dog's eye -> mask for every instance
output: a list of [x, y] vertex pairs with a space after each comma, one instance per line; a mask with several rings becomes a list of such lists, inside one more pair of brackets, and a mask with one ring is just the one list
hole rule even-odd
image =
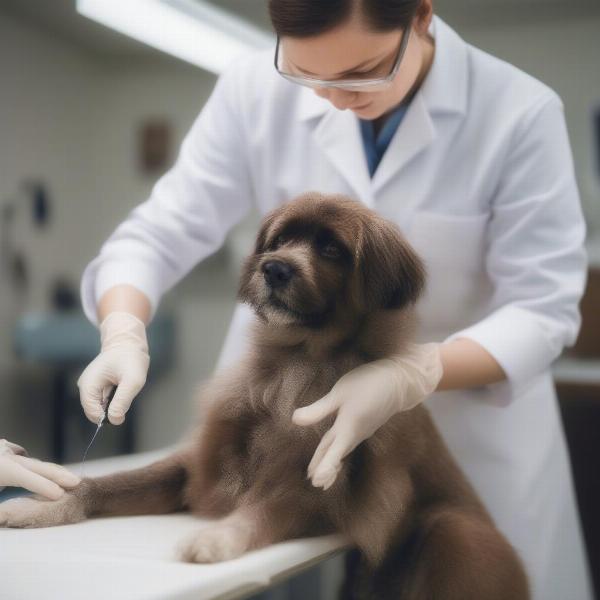
[[280, 234], [275, 239], [273, 243], [273, 248], [277, 248], [282, 245], [286, 243], [287, 239], [286, 235]]
[[341, 255], [341, 250], [339, 246], [333, 242], [329, 242], [321, 247], [321, 254], [328, 258], [339, 258]]

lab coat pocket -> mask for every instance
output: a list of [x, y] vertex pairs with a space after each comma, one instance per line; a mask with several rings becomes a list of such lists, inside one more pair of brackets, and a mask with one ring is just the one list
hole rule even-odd
[[407, 235], [409, 241], [423, 260], [427, 271], [427, 283], [425, 292], [419, 304], [419, 311], [424, 325], [430, 333], [437, 332], [438, 336], [445, 335], [472, 322], [482, 313], [484, 297], [488, 291], [485, 269], [485, 258], [487, 246], [486, 232], [489, 214], [485, 213], [481, 214], [456, 216], [423, 211], [419, 211], [414, 216]]

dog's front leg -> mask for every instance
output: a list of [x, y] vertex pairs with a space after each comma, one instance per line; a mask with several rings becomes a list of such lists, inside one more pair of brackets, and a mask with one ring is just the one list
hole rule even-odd
[[249, 551], [259, 549], [272, 544], [298, 537], [330, 533], [334, 531], [334, 525], [329, 521], [323, 522], [323, 515], [314, 513], [316, 505], [309, 509], [297, 501], [298, 496], [293, 493], [276, 495], [260, 498], [250, 492], [243, 496], [237, 507], [228, 515], [200, 529], [181, 543], [178, 548], [178, 555], [183, 561], [203, 563], [229, 560], [240, 556]]
[[210, 563], [219, 562], [236, 558], [253, 549], [260, 547], [260, 537], [259, 533], [261, 525], [260, 506], [249, 506], [237, 509], [230, 514], [199, 530], [181, 542], [177, 550], [178, 557], [183, 561], [197, 563]]
[[142, 468], [113, 474], [102, 477], [83, 479], [78, 486], [64, 493], [60, 500], [50, 501], [36, 496], [9, 500], [0, 504], [0, 527], [29, 528], [44, 527], [76, 523], [93, 516], [115, 516], [169, 513], [183, 508], [183, 489], [187, 476], [187, 460], [186, 451], [182, 451]]
[[76, 523], [85, 519], [85, 512], [80, 500], [70, 493], [65, 493], [60, 499], [52, 501], [39, 496], [16, 498], [0, 503], [0, 527], [23, 528], [37, 528]]

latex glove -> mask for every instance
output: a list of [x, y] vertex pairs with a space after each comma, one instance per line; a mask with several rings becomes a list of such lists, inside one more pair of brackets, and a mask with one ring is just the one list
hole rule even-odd
[[5, 486], [15, 486], [22, 487], [56, 501], [64, 494], [64, 488], [70, 488], [76, 486], [81, 480], [62, 466], [29, 458], [25, 449], [4, 439], [0, 439], [0, 491]]
[[292, 416], [293, 422], [300, 425], [314, 424], [333, 412], [338, 411], [335, 422], [322, 438], [308, 467], [308, 474], [314, 486], [326, 489], [333, 484], [341, 467], [341, 461], [360, 443], [372, 435], [396, 413], [415, 407], [436, 389], [443, 373], [439, 343], [411, 344], [404, 354], [376, 360], [362, 365], [345, 374], [338, 380], [329, 393], [311, 405], [297, 409]]
[[115, 425], [122, 424], [134, 398], [143, 387], [146, 381], [150, 359], [145, 327], [142, 321], [128, 312], [115, 311], [108, 314], [100, 325], [101, 341], [101, 352], [84, 370], [77, 382], [80, 392], [81, 405], [88, 419], [97, 424], [103, 415], [108, 395], [114, 385], [118, 386], [108, 410], [108, 420]]

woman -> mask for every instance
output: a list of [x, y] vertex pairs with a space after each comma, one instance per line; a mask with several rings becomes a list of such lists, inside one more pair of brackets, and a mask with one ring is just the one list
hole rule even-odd
[[[425, 401], [448, 444], [503, 531], [524, 558], [536, 599], [591, 598], [566, 448], [549, 366], [566, 345], [574, 344], [580, 324], [578, 305], [586, 277], [585, 232], [561, 101], [551, 89], [517, 69], [467, 44], [433, 12], [431, 0], [270, 0], [270, 14], [279, 39], [275, 55], [260, 53], [240, 60], [223, 75], [183, 143], [176, 166], [157, 183], [149, 200], [134, 209], [84, 271], [81, 294], [87, 317], [101, 328], [102, 351], [80, 377], [81, 404], [94, 422], [101, 416], [100, 400], [112, 383], [120, 384], [108, 412], [112, 423], [121, 423], [134, 396], [144, 384], [148, 366], [145, 326], [153, 317], [162, 294], [221, 245], [228, 230], [245, 215], [254, 202], [263, 213], [309, 189], [350, 194], [397, 223], [428, 264], [429, 290], [419, 305], [422, 349], [437, 348], [402, 360], [370, 363], [341, 378], [327, 396], [293, 415], [299, 427], [337, 410], [336, 422], [322, 440], [308, 469], [312, 482], [326, 489], [334, 481], [341, 459], [396, 412]], [[238, 306], [218, 366], [238, 357], [250, 311]], [[369, 389], [368, 403], [356, 391]]]

